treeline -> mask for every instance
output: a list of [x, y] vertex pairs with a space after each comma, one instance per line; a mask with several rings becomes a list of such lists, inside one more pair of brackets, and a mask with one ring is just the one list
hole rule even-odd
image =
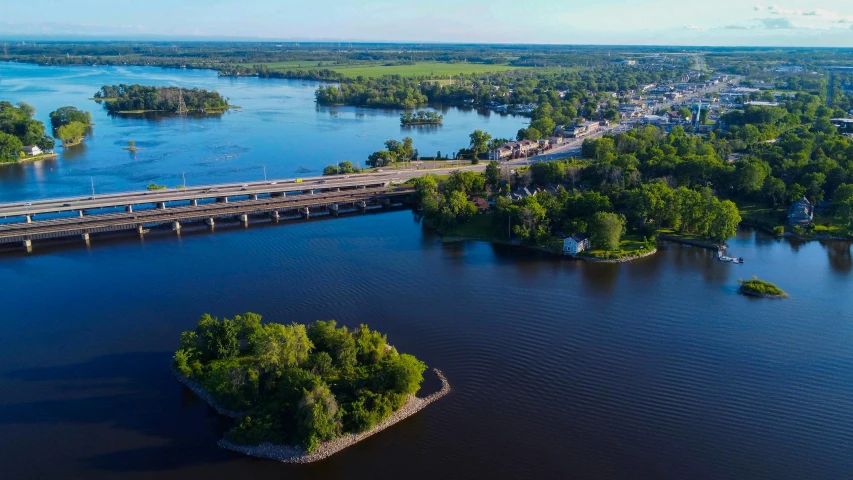
[[318, 81], [341, 81], [347, 78], [345, 75], [336, 71], [327, 68], [307, 69], [297, 69], [279, 70], [271, 69], [266, 65], [241, 66], [234, 66], [219, 71], [219, 76], [256, 76], [262, 78], [283, 78], [302, 79]]
[[104, 86], [93, 96], [97, 100], [103, 100], [104, 108], [110, 113], [119, 113], [133, 111], [154, 111], [174, 113], [178, 113], [182, 98], [187, 112], [202, 112], [222, 110], [228, 108], [228, 102], [218, 92], [195, 88], [189, 89], [174, 87], [161, 87], [120, 84], [121, 85]]
[[174, 356], [174, 366], [182, 375], [199, 383], [224, 407], [246, 413], [226, 435], [227, 440], [240, 444], [256, 445], [264, 442], [303, 446], [310, 454], [321, 443], [347, 433], [355, 433], [368, 430], [400, 408], [419, 389], [426, 366], [412, 355], [401, 354], [388, 344], [386, 336], [363, 325], [355, 329], [337, 326], [336, 321], [318, 321], [309, 325], [295, 324], [261, 323], [261, 315], [247, 313], [231, 319], [219, 320], [208, 315], [202, 316], [194, 330], [181, 333], [181, 346]]
[[52, 149], [55, 145], [54, 139], [45, 133], [45, 124], [33, 118], [35, 111], [31, 105], [21, 102], [15, 105], [7, 101], [0, 101], [0, 162], [14, 162], [21, 156], [22, 151], [25, 146], [37, 146], [44, 150]]
[[420, 89], [420, 84], [417, 78], [394, 75], [375, 78], [367, 78], [363, 77], [334, 86], [320, 87], [315, 94], [317, 102], [322, 105], [349, 105], [374, 107], [414, 109], [427, 103], [429, 99]]

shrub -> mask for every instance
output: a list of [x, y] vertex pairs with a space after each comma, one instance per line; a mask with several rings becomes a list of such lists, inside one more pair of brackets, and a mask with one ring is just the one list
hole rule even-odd
[[785, 227], [781, 225], [780, 225], [773, 228], [773, 231], [775, 235], [780, 236], [784, 235], [785, 231]]

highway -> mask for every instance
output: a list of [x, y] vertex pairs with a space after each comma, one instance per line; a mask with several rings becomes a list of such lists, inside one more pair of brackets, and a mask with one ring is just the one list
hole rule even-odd
[[427, 169], [407, 169], [373, 173], [303, 178], [299, 184], [294, 179], [284, 180], [271, 180], [263, 182], [245, 182], [187, 187], [183, 189], [173, 189], [149, 191], [134, 191], [71, 197], [4, 203], [0, 203], [0, 218], [35, 216], [41, 214], [84, 211], [97, 209], [176, 202], [186, 202], [209, 199], [271, 194], [275, 195], [299, 193], [309, 191], [321, 192], [365, 187], [369, 188], [387, 184], [401, 182], [430, 173], [441, 175], [460, 169], [482, 170], [486, 165], [472, 165], [462, 167]]

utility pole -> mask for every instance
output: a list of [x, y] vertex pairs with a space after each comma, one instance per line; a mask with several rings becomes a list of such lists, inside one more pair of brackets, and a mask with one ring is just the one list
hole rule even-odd
[[264, 181], [268, 181], [267, 180], [266, 168], [264, 164], [262, 167], [263, 167], [264, 177]]
[[92, 198], [94, 201], [95, 193], [93, 177], [90, 177], [91, 186], [92, 194]]
[[182, 172], [183, 184], [184, 188], [186, 188], [186, 183], [185, 172]]

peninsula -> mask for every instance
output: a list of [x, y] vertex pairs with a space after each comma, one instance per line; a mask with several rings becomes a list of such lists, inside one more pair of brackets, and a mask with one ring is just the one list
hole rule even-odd
[[305, 463], [322, 459], [407, 417], [449, 392], [449, 386], [441, 373], [435, 370], [444, 385], [440, 391], [425, 398], [414, 397], [421, 385], [426, 365], [412, 355], [398, 353], [393, 346], [388, 345], [386, 336], [363, 325], [351, 330], [337, 325], [334, 320], [316, 322], [308, 325], [296, 324], [261, 323], [261, 315], [247, 313], [231, 319], [219, 320], [206, 314], [202, 316], [194, 330], [181, 333], [181, 349], [176, 351], [173, 365], [176, 377], [219, 412], [236, 420], [234, 427], [225, 434], [219, 446], [250, 455], [292, 463]]
[[228, 101], [217, 92], [194, 88], [188, 89], [177, 87], [163, 87], [145, 86], [136, 84], [130, 85], [120, 85], [104, 86], [93, 96], [95, 101], [101, 102], [108, 113], [113, 114], [133, 114], [151, 112], [157, 112], [177, 114], [192, 113], [199, 113], [203, 114], [220, 113], [230, 108]]

